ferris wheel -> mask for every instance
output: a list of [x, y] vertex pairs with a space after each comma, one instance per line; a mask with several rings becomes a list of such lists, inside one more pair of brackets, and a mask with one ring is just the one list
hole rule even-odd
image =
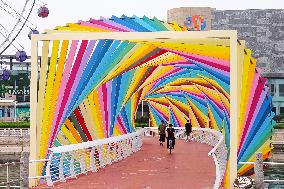
[[43, 18], [48, 17], [49, 11], [45, 3], [39, 0], [25, 0], [21, 1], [11, 0], [0, 0], [0, 55], [3, 55], [8, 50], [12, 48], [16, 51], [15, 55], [17, 60], [21, 62], [25, 61], [27, 59], [27, 55], [21, 42], [18, 37], [24, 35], [31, 40], [31, 34], [38, 34], [37, 27], [35, 23], [31, 20], [31, 16], [36, 12], [39, 17]]

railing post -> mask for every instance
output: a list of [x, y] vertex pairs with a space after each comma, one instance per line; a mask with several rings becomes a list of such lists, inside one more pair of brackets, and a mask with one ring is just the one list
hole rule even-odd
[[49, 157], [49, 161], [47, 163], [46, 170], [47, 182], [47, 186], [53, 186], [53, 182], [51, 176], [51, 171], [50, 170], [51, 164], [53, 153], [51, 150]]
[[255, 155], [256, 157], [254, 166], [255, 178], [255, 185], [256, 189], [264, 189], [264, 180], [263, 163], [263, 156], [261, 152], [257, 152]]
[[117, 143], [113, 143], [112, 148], [113, 146], [112, 152], [113, 150], [113, 162], [117, 162], [118, 160], [118, 155], [117, 151], [118, 153], [117, 148], [118, 148]]
[[89, 156], [90, 160], [90, 170], [93, 171], [95, 170], [95, 162], [94, 153], [95, 155], [94, 151], [95, 151], [94, 147], [92, 147], [90, 153], [90, 158]]
[[7, 189], [10, 189], [10, 181], [9, 168], [9, 164], [7, 164], [6, 167], [6, 173], [7, 187], [6, 185]]
[[103, 154], [103, 147], [104, 146], [100, 145], [98, 147], [99, 158], [99, 162], [100, 168], [103, 168], [104, 167]]
[[21, 189], [25, 189], [28, 188], [28, 183], [29, 185], [28, 181], [29, 167], [29, 152], [21, 152], [20, 165], [20, 179], [21, 179], [20, 183], [20, 187]]
[[61, 182], [65, 182], [65, 178], [64, 175], [63, 170], [64, 162], [63, 164], [64, 158], [64, 153], [63, 151], [60, 155], [59, 170], [59, 178]]
[[72, 178], [76, 178], [76, 176], [74, 166], [75, 162], [74, 164], [74, 153], [72, 150], [70, 153], [70, 174]]
[[108, 143], [107, 146], [107, 153], [106, 151], [107, 155], [106, 153], [107, 163], [109, 165], [113, 164], [112, 163], [110, 155], [110, 145], [112, 144]]
[[100, 167], [99, 156], [99, 152], [98, 148], [93, 147], [94, 151], [95, 159], [95, 167], [94, 171], [97, 172], [98, 172], [98, 171]]
[[117, 149], [118, 157], [118, 161], [122, 160], [121, 147], [121, 141], [118, 141], [117, 144]]
[[86, 149], [83, 149], [81, 150], [80, 159], [81, 173], [86, 174], [86, 169], [85, 158], [84, 157]]

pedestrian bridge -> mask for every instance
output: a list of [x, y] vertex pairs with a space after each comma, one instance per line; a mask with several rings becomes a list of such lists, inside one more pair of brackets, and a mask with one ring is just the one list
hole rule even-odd
[[[165, 146], [160, 147], [157, 136], [157, 128], [139, 129], [133, 133], [118, 137], [114, 137], [102, 140], [73, 145], [57, 147], [51, 149], [50, 161], [47, 164], [47, 171], [46, 176], [48, 185], [57, 188], [148, 188], [218, 188], [221, 184], [226, 166], [226, 149], [222, 134], [210, 129], [193, 129], [193, 135], [191, 143], [186, 143], [184, 139], [184, 132], [183, 128], [176, 128], [177, 143], [173, 154], [169, 154]], [[42, 185], [37, 188], [42, 188], [46, 185]]]

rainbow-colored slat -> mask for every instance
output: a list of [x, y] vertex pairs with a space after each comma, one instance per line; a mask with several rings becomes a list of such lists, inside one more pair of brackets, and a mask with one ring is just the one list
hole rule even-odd
[[[227, 45], [228, 39], [208, 39], [196, 41], [189, 41], [172, 40], [168, 41], [158, 40], [136, 41], [101, 40], [43, 41], [41, 53], [41, 61], [38, 94], [37, 117], [38, 137], [39, 159], [45, 158], [48, 154], [48, 147], [65, 145], [84, 142], [132, 132], [135, 127], [134, 122], [138, 105], [142, 100], [147, 101], [149, 105], [151, 126], [156, 126], [163, 120], [170, 122], [179, 127], [185, 125], [186, 119], [190, 119], [194, 127], [210, 128], [221, 131], [225, 136], [227, 148], [229, 147], [230, 117], [230, 69], [229, 58], [230, 49]], [[238, 161], [253, 161], [255, 151], [262, 151], [267, 158], [271, 150], [270, 139], [274, 123], [272, 119], [274, 115], [271, 111], [271, 98], [268, 94], [268, 89], [265, 85], [266, 79], [261, 76], [261, 71], [256, 66], [256, 60], [251, 57], [251, 50], [246, 49], [239, 52], [242, 73], [239, 91], [241, 98], [240, 110]], [[113, 16], [109, 19], [101, 18], [100, 20], [80, 21], [75, 24], [57, 27], [54, 32], [69, 31], [112, 32], [134, 32], [185, 31], [186, 28], [175, 23], [169, 23], [161, 21], [155, 18], [151, 19], [145, 16], [141, 18], [124, 16], [120, 18]], [[247, 174], [252, 167], [248, 165], [239, 165], [239, 174]], [[43, 165], [39, 165], [39, 170], [44, 171]]]

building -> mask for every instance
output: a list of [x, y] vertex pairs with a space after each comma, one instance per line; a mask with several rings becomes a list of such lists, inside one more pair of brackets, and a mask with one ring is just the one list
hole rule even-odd
[[176, 8], [168, 10], [168, 21], [171, 22], [175, 21], [179, 24], [183, 24], [188, 16], [201, 15], [206, 21], [206, 26], [205, 30], [220, 30], [225, 29], [238, 30], [238, 38], [246, 40], [246, 46], [253, 50], [253, 56], [258, 60], [257, 66], [261, 68], [263, 71], [262, 75], [267, 78], [267, 84], [270, 88], [270, 93], [273, 97], [273, 109], [277, 115], [280, 114], [284, 115], [284, 9], [266, 9], [262, 10], [260, 9], [238, 10], [218, 10], [208, 7], [184, 7], [180, 8]]
[[8, 80], [4, 80], [3, 77], [1, 77], [0, 81], [0, 98], [4, 98], [4, 97], [6, 93], [10, 95], [15, 95], [18, 102], [29, 102], [30, 100], [30, 88], [29, 90], [30, 81], [29, 83], [30, 77], [30, 58], [29, 56], [26, 62], [21, 62], [17, 61], [15, 56], [13, 55], [1, 55], [0, 58], [0, 77], [1, 75], [2, 76], [4, 70], [8, 70], [10, 74], [8, 75], [10, 75]]
[[12, 122], [17, 120], [16, 113], [16, 108], [17, 104], [16, 97], [15, 95], [7, 95], [6, 93], [5, 99], [0, 99], [0, 122]]

